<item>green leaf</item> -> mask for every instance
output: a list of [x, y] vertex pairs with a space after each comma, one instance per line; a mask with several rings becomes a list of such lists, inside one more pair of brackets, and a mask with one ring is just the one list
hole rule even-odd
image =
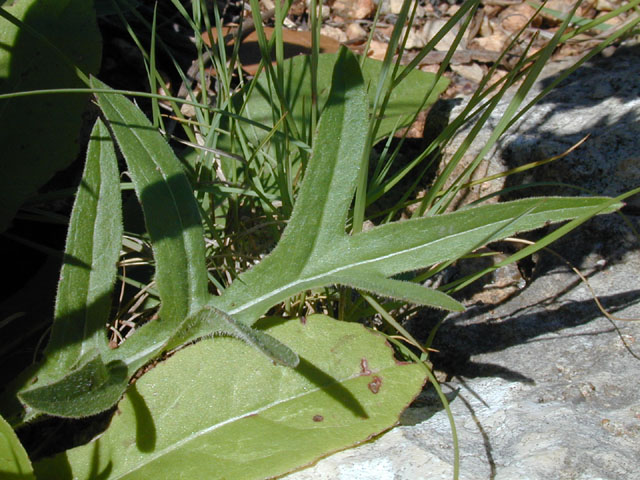
[[127, 387], [129, 378], [128, 372], [125, 364], [117, 361], [105, 365], [100, 356], [95, 356], [79, 368], [74, 370], [53, 383], [29, 389], [20, 393], [20, 399], [36, 410], [51, 415], [70, 418], [79, 418], [98, 414], [112, 407], [120, 398]]
[[[153, 128], [143, 113], [120, 94], [97, 93], [99, 104], [107, 119], [128, 166], [130, 176], [144, 212], [146, 225], [152, 241], [156, 270], [156, 283], [161, 299], [160, 319], [144, 325], [120, 347], [105, 356], [105, 361], [122, 361], [128, 366], [130, 374], [163, 350], [174, 348], [203, 335], [230, 335], [241, 339], [262, 351], [273, 360], [293, 367], [298, 361], [296, 354], [266, 335], [239, 324], [227, 314], [210, 306], [202, 308], [208, 298], [203, 232], [199, 211], [189, 182], [178, 159], [164, 140]], [[108, 87], [95, 79], [91, 79], [93, 85], [102, 88]]]
[[14, 431], [4, 418], [0, 417], [0, 478], [8, 480], [30, 480], [35, 479], [31, 463], [26, 452], [20, 442]]
[[446, 294], [437, 290], [427, 288], [411, 282], [392, 279], [388, 279], [377, 273], [363, 268], [355, 271], [350, 271], [336, 276], [336, 283], [360, 290], [375, 293], [379, 295], [410, 303], [424, 305], [454, 311], [464, 311], [464, 306], [460, 303]]
[[[428, 267], [436, 263], [456, 259], [481, 245], [554, 222], [558, 222], [585, 215], [610, 212], [620, 208], [621, 203], [611, 203], [602, 209], [611, 199], [598, 197], [588, 198], [535, 198], [478, 207], [449, 214], [391, 223], [351, 236], [344, 235], [326, 239], [328, 244], [318, 245], [306, 256], [307, 260], [298, 272], [287, 261], [287, 257], [296, 258], [295, 248], [304, 249], [315, 242], [312, 236], [306, 237], [299, 231], [299, 246], [279, 255], [277, 247], [272, 255], [238, 278], [215, 303], [219, 307], [243, 322], [252, 323], [272, 306], [304, 290], [335, 284], [350, 285], [369, 274], [385, 277]], [[400, 297], [417, 303], [455, 310], [459, 310], [459, 304], [451, 300], [447, 304], [444, 297], [419, 296], [415, 288], [403, 293]], [[398, 284], [376, 283], [374, 277], [364, 288], [384, 296], [393, 296], [392, 284], [398, 293]], [[313, 209], [308, 215], [315, 215]]]
[[[365, 86], [356, 57], [343, 48], [336, 63], [330, 94], [319, 123], [314, 149], [290, 220], [278, 245], [262, 262], [243, 274], [220, 296], [206, 298], [206, 274], [203, 258], [202, 231], [195, 202], [185, 175], [173, 153], [140, 111], [120, 95], [100, 94], [99, 101], [128, 162], [131, 175], [145, 212], [156, 255], [158, 286], [163, 304], [160, 319], [144, 325], [118, 349], [104, 352], [97, 363], [91, 363], [90, 373], [100, 379], [110, 365], [126, 366], [128, 376], [163, 351], [206, 336], [221, 334], [240, 338], [282, 364], [295, 366], [297, 358], [291, 349], [267, 336], [257, 334], [248, 327], [273, 306], [305, 290], [337, 284], [351, 286], [396, 299], [458, 311], [462, 305], [442, 293], [389, 278], [403, 272], [425, 268], [439, 262], [454, 260], [483, 244], [550, 223], [612, 211], [620, 207], [620, 203], [606, 198], [536, 198], [471, 208], [454, 213], [392, 223], [350, 236], [345, 233], [345, 224], [360, 166], [369, 119]], [[62, 387], [82, 397], [86, 391], [72, 390], [64, 379], [51, 385], [54, 401]], [[104, 380], [104, 385], [111, 389], [112, 382]], [[71, 374], [90, 375], [83, 370]]]
[[116, 263], [119, 257], [122, 239], [122, 220], [119, 175], [114, 145], [104, 124], [98, 119], [93, 128], [88, 148], [85, 169], [77, 194], [69, 225], [64, 261], [61, 272], [56, 301], [53, 327], [45, 355], [54, 362], [58, 373], [66, 373], [81, 357], [92, 351], [103, 353], [109, 350], [105, 326], [110, 318], [112, 294], [117, 272]]
[[[78, 138], [83, 119], [82, 113], [86, 107], [88, 96], [75, 94], [50, 94], [0, 100], [0, 115], [4, 120], [0, 135], [3, 174], [0, 180], [0, 231], [4, 231], [24, 200], [31, 196], [57, 172], [71, 164], [79, 152]], [[23, 0], [18, 2], [7, 2], [1, 9], [34, 29], [49, 41], [72, 62], [86, 72], [98, 72], [101, 59], [101, 41], [92, 0]], [[84, 87], [72, 68], [63, 62], [50, 46], [24, 28], [20, 28], [5, 18], [0, 18], [0, 94], [42, 89]]]
[[242, 323], [237, 322], [234, 318], [222, 311], [210, 306], [205, 306], [183, 323], [174, 336], [167, 344], [172, 345], [181, 345], [194, 338], [200, 339], [205, 336], [229, 336], [237, 338], [256, 348], [272, 360], [282, 365], [293, 367], [298, 365], [299, 359], [295, 352], [269, 335], [261, 331], [253, 329]]
[[[98, 93], [98, 101], [128, 166], [128, 171], [144, 213], [146, 226], [152, 241], [156, 273], [155, 279], [161, 302], [159, 320], [150, 322], [141, 328], [108, 358], [112, 360], [123, 359], [133, 371], [167, 347], [167, 342], [185, 320], [202, 307], [208, 298], [204, 242], [200, 213], [189, 181], [179, 161], [167, 143], [153, 127], [143, 113], [121, 94]], [[91, 84], [98, 88], [109, 88], [103, 83], [92, 77]]]
[[[122, 240], [122, 225], [119, 177], [114, 147], [106, 127], [99, 119], [93, 128], [87, 154], [85, 169], [72, 212], [67, 237], [64, 261], [61, 272], [50, 339], [45, 351], [45, 359], [36, 372], [36, 380], [30, 383], [31, 394], [21, 396], [25, 403], [35, 406], [38, 394], [46, 396], [47, 387], [40, 386], [55, 383], [92, 357], [109, 351], [105, 324], [109, 321], [111, 309], [111, 297], [117, 272], [116, 263], [118, 259]], [[81, 416], [82, 409], [78, 406], [77, 416]]]
[[[191, 186], [178, 158], [140, 110], [120, 94], [98, 93], [96, 97], [127, 163], [128, 171], [144, 213], [146, 226], [153, 245], [156, 273], [156, 283], [162, 303], [159, 315], [163, 323], [163, 331], [168, 332], [177, 327], [188, 315], [193, 313], [205, 302], [208, 295], [203, 232], [199, 210]], [[105, 89], [109, 87], [93, 77], [91, 83], [93, 87]]]
[[316, 314], [306, 319], [284, 322], [274, 318], [266, 332], [300, 352], [301, 364], [293, 369], [266, 363], [254, 349], [227, 338], [203, 341], [180, 351], [139, 379], [120, 404], [109, 429], [91, 444], [68, 451], [54, 458], [37, 463], [35, 467], [39, 479], [92, 478], [114, 478], [127, 479], [154, 478], [261, 479], [285, 473], [331, 452], [362, 442], [394, 425], [399, 415], [420, 391], [425, 379], [424, 366], [398, 363], [384, 338], [360, 325], [341, 322]]
[[[409, 124], [416, 110], [421, 106], [424, 97], [433, 88], [424, 109], [433, 104], [448, 85], [449, 81], [442, 77], [434, 87], [436, 75], [418, 70], [414, 70], [406, 76], [392, 92], [388, 105], [378, 131], [376, 140], [386, 137], [396, 128], [401, 128]], [[291, 110], [289, 114], [295, 123], [298, 132], [307, 132], [309, 128], [312, 101], [311, 60], [309, 56], [298, 55], [284, 61], [282, 67], [283, 74], [284, 96]], [[278, 98], [273, 87], [270, 83], [267, 75], [260, 75], [249, 95], [246, 104], [240, 113], [267, 127], [273, 127], [278, 119], [273, 117], [274, 105]], [[322, 54], [318, 55], [317, 80], [318, 103], [322, 112], [329, 97], [334, 69], [339, 60], [338, 54]], [[368, 105], [373, 105], [379, 78], [384, 64], [377, 60], [366, 58], [362, 67], [362, 74], [367, 91]], [[267, 136], [269, 131], [242, 124], [243, 129], [248, 138], [257, 145]], [[296, 140], [306, 141], [305, 137]], [[389, 76], [387, 84], [392, 81]]]
[[[583, 215], [612, 212], [621, 207], [621, 202], [610, 203], [611, 199], [604, 197], [546, 197], [527, 199], [475, 207], [449, 214], [415, 219], [383, 225], [350, 237], [348, 243], [350, 263], [344, 262], [341, 269], [365, 266], [383, 275], [388, 276], [429, 266], [438, 263], [458, 258], [481, 245], [549, 224], [568, 220]], [[600, 207], [610, 202], [602, 212]]]
[[[288, 225], [274, 251], [257, 265], [245, 273], [227, 289], [217, 303], [219, 307], [247, 324], [253, 322], [272, 305], [270, 291], [278, 292], [278, 298], [285, 298], [307, 288], [303, 282], [297, 282], [311, 266], [316, 268], [319, 250], [331, 250], [345, 239], [345, 222], [355, 187], [369, 124], [367, 99], [364, 81], [356, 59], [348, 50], [343, 49], [335, 66], [330, 97], [320, 119], [313, 155], [308, 166]], [[248, 301], [251, 305], [250, 310], [243, 307]]]
[[345, 233], [347, 212], [353, 196], [368, 127], [367, 104], [363, 77], [359, 73], [357, 59], [345, 49], [336, 63], [331, 94], [321, 117], [313, 153], [289, 222], [280, 241], [273, 252], [250, 270], [244, 273], [218, 298], [211, 300], [211, 304], [247, 324], [253, 323], [271, 307], [304, 290], [336, 284], [360, 287], [381, 295], [459, 311], [460, 304], [442, 293], [424, 290], [416, 286], [401, 285], [385, 278], [404, 272], [425, 268], [439, 262], [455, 259], [486, 243], [550, 223], [571, 219], [585, 214], [609, 212], [621, 207], [619, 203], [611, 204], [603, 211], [598, 208], [611, 200], [604, 198], [536, 198], [472, 208], [454, 213], [392, 223], [350, 236]]

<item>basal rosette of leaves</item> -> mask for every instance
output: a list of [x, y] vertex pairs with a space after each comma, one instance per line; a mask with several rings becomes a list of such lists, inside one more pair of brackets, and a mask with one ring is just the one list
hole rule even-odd
[[[596, 214], [614, 211], [622, 205], [616, 198], [537, 198], [469, 208], [454, 213], [389, 223], [355, 235], [346, 234], [346, 224], [362, 165], [370, 119], [366, 86], [356, 57], [344, 48], [335, 63], [330, 90], [315, 136], [313, 150], [286, 229], [275, 249], [259, 263], [239, 276], [219, 297], [208, 294], [202, 221], [189, 179], [172, 150], [138, 108], [121, 95], [102, 91], [95, 95], [107, 125], [98, 120], [93, 130], [83, 180], [72, 214], [53, 327], [43, 362], [3, 398], [3, 413], [19, 424], [45, 414], [73, 418], [90, 416], [113, 407], [129, 389], [109, 430], [92, 443], [35, 467], [38, 474], [57, 478], [135, 478], [141, 472], [157, 475], [169, 468], [196, 466], [212, 478], [234, 477], [249, 456], [256, 468], [255, 478], [283, 473], [330, 452], [359, 442], [391, 426], [423, 385], [426, 373], [419, 365], [397, 365], [381, 338], [360, 327], [321, 317], [290, 321], [262, 330], [253, 326], [270, 308], [303, 291], [336, 284], [411, 303], [458, 311], [463, 305], [442, 292], [396, 279], [396, 275], [456, 259], [483, 244], [550, 223], [574, 219], [574, 225]], [[105, 303], [113, 292], [121, 233], [119, 185], [114, 140], [125, 159], [153, 247], [156, 273], [155, 280], [161, 303], [158, 318], [143, 325], [117, 349], [110, 349], [102, 328], [109, 315]], [[162, 354], [194, 341], [215, 335], [235, 338], [206, 340], [178, 352], [130, 387], [129, 381], [139, 369]], [[278, 452], [293, 429], [298, 444], [308, 441], [310, 446], [295, 460]], [[349, 432], [333, 443], [324, 437], [333, 421]], [[266, 439], [279, 438], [264, 459], [257, 454]], [[339, 349], [351, 337], [356, 338], [353, 349]], [[356, 417], [372, 419], [369, 424], [348, 420]], [[94, 88], [107, 89], [106, 85], [92, 78]], [[384, 396], [383, 409], [375, 405]]]

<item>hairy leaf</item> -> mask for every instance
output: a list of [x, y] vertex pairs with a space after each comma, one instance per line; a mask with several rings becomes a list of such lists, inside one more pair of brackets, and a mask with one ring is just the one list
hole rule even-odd
[[[208, 307], [202, 308], [208, 297], [204, 245], [200, 214], [187, 177], [179, 161], [171, 149], [140, 111], [121, 94], [98, 93], [97, 98], [127, 163], [128, 170], [144, 212], [146, 225], [152, 241], [156, 270], [156, 283], [161, 301], [160, 318], [143, 326], [119, 348], [104, 356], [104, 362], [122, 361], [128, 366], [130, 376], [139, 367], [164, 350], [179, 346], [183, 341], [192, 341], [195, 337], [185, 338], [185, 331], [194, 334], [207, 324], [206, 335], [221, 334], [232, 335], [250, 343], [273, 359], [288, 365], [297, 365], [297, 358], [291, 350], [258, 332], [254, 332], [245, 325], [238, 326], [227, 314]], [[92, 78], [93, 85], [104, 89], [109, 87]]]
[[109, 321], [111, 308], [111, 296], [117, 272], [116, 265], [119, 256], [122, 238], [122, 221], [119, 176], [114, 147], [105, 124], [98, 118], [92, 132], [87, 154], [85, 170], [76, 198], [68, 231], [64, 262], [61, 272], [52, 331], [45, 353], [56, 365], [57, 371], [66, 373], [87, 352], [94, 351], [102, 353], [108, 350], [108, 341], [103, 327]]
[[[22, 400], [34, 408], [40, 394], [46, 396], [47, 385], [57, 382], [92, 357], [109, 352], [105, 324], [109, 321], [111, 309], [111, 296], [117, 272], [116, 263], [119, 255], [122, 237], [122, 227], [119, 177], [114, 147], [106, 127], [99, 119], [93, 128], [87, 154], [86, 166], [73, 208], [69, 226], [63, 266], [61, 272], [50, 339], [45, 351], [44, 361], [36, 372], [36, 380], [30, 383], [30, 393], [23, 392]], [[80, 408], [75, 416], [83, 416]], [[109, 408], [113, 403], [102, 408]], [[111, 402], [120, 398], [116, 396]]]
[[360, 325], [341, 322], [317, 314], [303, 320], [284, 322], [274, 318], [266, 332], [299, 352], [302, 362], [294, 369], [278, 366], [263, 361], [255, 350], [229, 339], [206, 340], [178, 352], [136, 382], [121, 403], [107, 432], [90, 444], [69, 451], [34, 465], [39, 479], [102, 478], [138, 479], [145, 478], [261, 479], [285, 473], [331, 452], [362, 442], [394, 425], [399, 415], [420, 391], [426, 377], [422, 365], [398, 363], [384, 338]]
[[[156, 282], [162, 303], [160, 316], [167, 328], [175, 326], [206, 301], [207, 293], [207, 282], [203, 233], [199, 211], [191, 186], [179, 161], [169, 146], [153, 127], [143, 113], [121, 94], [97, 93], [96, 97], [127, 163], [128, 171], [145, 215], [145, 221], [153, 246], [156, 271]], [[108, 87], [97, 79], [91, 78], [92, 86], [103, 89]]]
[[113, 406], [120, 398], [128, 385], [129, 377], [128, 371], [124, 363], [117, 361], [105, 364], [99, 356], [95, 356], [84, 364], [53, 383], [31, 388], [20, 393], [20, 399], [39, 412], [61, 417], [78, 418], [94, 415], [106, 410]]
[[374, 293], [386, 297], [404, 301], [408, 303], [419, 304], [454, 311], [460, 311], [464, 310], [464, 306], [446, 294], [437, 290], [422, 287], [421, 285], [411, 282], [385, 278], [385, 277], [376, 272], [364, 268], [345, 272], [335, 276], [335, 283], [356, 289]]
[[[241, 276], [215, 303], [239, 320], [251, 323], [272, 306], [301, 291], [333, 284], [352, 285], [357, 287], [356, 280], [370, 274], [386, 277], [409, 271], [425, 268], [439, 262], [456, 259], [483, 244], [542, 226], [548, 223], [567, 220], [580, 216], [614, 211], [620, 207], [620, 203], [612, 203], [609, 198], [595, 197], [591, 198], [536, 198], [479, 207], [454, 213], [389, 224], [352, 236], [337, 236], [330, 242], [309, 253], [303, 270], [297, 275], [292, 275], [293, 266], [287, 264], [286, 253], [279, 255], [277, 249], [252, 270]], [[459, 311], [459, 303], [441, 293], [416, 295], [416, 286], [396, 298], [408, 300], [410, 294], [412, 302]], [[385, 296], [395, 297], [389, 283], [378, 283], [378, 291], [373, 275], [367, 285], [361, 284], [364, 289]], [[267, 274], [260, 265], [267, 265], [276, 277], [265, 283]], [[300, 242], [309, 245], [314, 240], [300, 235]], [[435, 294], [439, 300], [434, 304]]]
[[[274, 251], [259, 264], [243, 274], [218, 298], [210, 300], [212, 304], [243, 322], [252, 323], [274, 305], [304, 290], [335, 284], [360, 287], [381, 295], [454, 310], [460, 310], [460, 303], [439, 292], [421, 292], [419, 285], [409, 287], [400, 295], [400, 284], [384, 278], [408, 271], [422, 269], [439, 262], [455, 259], [486, 243], [553, 222], [571, 219], [590, 212], [602, 213], [600, 207], [611, 200], [604, 198], [537, 198], [477, 207], [450, 214], [391, 223], [351, 236], [345, 233], [347, 212], [353, 196], [368, 127], [367, 106], [364, 82], [354, 56], [343, 50], [334, 72], [331, 94], [321, 117], [313, 153], [289, 223]], [[621, 205], [617, 203], [608, 206], [604, 211], [613, 211]]]
[[321, 117], [311, 158], [289, 222], [277, 247], [256, 266], [240, 275], [220, 297], [206, 297], [206, 271], [203, 260], [202, 231], [195, 202], [179, 163], [167, 145], [138, 109], [120, 95], [99, 94], [99, 101], [125, 156], [146, 216], [156, 255], [158, 284], [163, 304], [159, 320], [144, 325], [120, 347], [100, 355], [103, 365], [125, 365], [129, 376], [164, 350], [211, 335], [230, 335], [242, 339], [282, 364], [297, 365], [297, 358], [291, 349], [270, 337], [258, 334], [249, 327], [273, 306], [305, 290], [337, 284], [359, 288], [382, 296], [457, 311], [462, 305], [443, 293], [390, 278], [400, 273], [425, 268], [437, 263], [456, 259], [483, 244], [550, 223], [577, 218], [583, 221], [591, 215], [612, 211], [620, 207], [620, 203], [608, 198], [536, 198], [470, 208], [458, 212], [392, 223], [353, 235], [346, 234], [346, 221], [360, 167], [369, 121], [365, 84], [355, 57], [344, 48], [336, 61], [330, 94]]
[[[128, 166], [128, 171], [144, 213], [146, 226], [152, 241], [156, 273], [155, 279], [161, 302], [159, 320], [148, 323], [118, 349], [113, 351], [107, 360], [123, 360], [132, 372], [165, 349], [170, 338], [188, 317], [198, 311], [208, 298], [203, 232], [199, 210], [189, 181], [179, 161], [169, 146], [140, 110], [121, 94], [97, 93], [98, 102], [106, 118]], [[92, 77], [92, 85], [103, 89], [109, 87]]]
[[[430, 93], [424, 109], [434, 103], [450, 82], [444, 76], [436, 83], [436, 74], [414, 70], [407, 75], [392, 92], [386, 111], [378, 132], [378, 139], [388, 136], [393, 129], [407, 126], [416, 110], [420, 107], [425, 96]], [[284, 95], [291, 109], [290, 114], [295, 122], [299, 132], [305, 132], [309, 124], [309, 113], [311, 109], [311, 60], [309, 56], [300, 55], [283, 61]], [[262, 75], [250, 95], [245, 110], [246, 114], [255, 121], [268, 126], [274, 126], [273, 105], [276, 95], [266, 75]], [[339, 53], [318, 55], [318, 103], [322, 112], [329, 97], [332, 75], [336, 66], [340, 62]], [[375, 89], [383, 67], [383, 62], [366, 57], [362, 67], [362, 73], [369, 103], [373, 103], [376, 93]], [[251, 132], [258, 138], [263, 138], [266, 132], [249, 127]], [[390, 76], [387, 83], [391, 81]]]
[[[256, 147], [270, 138], [270, 143], [264, 150], [279, 163], [290, 162], [292, 169], [299, 168], [300, 156], [296, 150], [299, 143], [306, 144], [313, 137], [311, 112], [315, 107], [312, 101], [311, 61], [309, 56], [298, 55], [282, 62], [283, 96], [288, 107], [278, 110], [278, 96], [267, 74], [260, 75], [254, 84], [247, 87], [247, 91], [237, 95], [234, 99], [238, 114], [255, 122], [264, 128], [259, 128], [246, 122], [238, 122], [242, 136]], [[428, 99], [422, 108], [429, 108], [446, 88], [449, 82], [444, 76], [436, 82], [436, 75], [418, 70], [413, 70], [393, 89], [376, 134], [376, 141], [388, 136], [392, 131], [409, 125], [416, 110], [420, 108], [424, 99], [428, 94]], [[331, 53], [318, 55], [317, 76], [317, 104], [322, 114], [328, 101], [332, 85], [332, 76], [336, 66], [342, 62], [340, 55]], [[371, 112], [376, 96], [376, 89], [384, 64], [377, 60], [365, 58], [362, 70], [367, 101], [367, 110]], [[235, 133], [233, 139], [225, 135], [218, 137], [218, 147], [227, 150], [242, 151], [242, 142], [235, 142]], [[236, 171], [237, 163], [222, 159], [221, 165], [228, 176], [243, 173]], [[278, 181], [269, 176], [261, 179], [263, 189], [269, 192], [274, 190]], [[289, 127], [283, 131], [278, 131], [272, 138], [270, 130], [281, 121]], [[385, 84], [385, 88], [389, 86], [391, 79], [390, 75]]]
[[298, 366], [299, 358], [295, 352], [269, 335], [237, 321], [229, 315], [222, 311], [210, 306], [205, 306], [184, 322], [168, 343], [168, 345], [181, 345], [189, 340], [203, 336], [230, 336], [242, 340], [260, 351], [272, 360], [282, 365], [293, 367]]

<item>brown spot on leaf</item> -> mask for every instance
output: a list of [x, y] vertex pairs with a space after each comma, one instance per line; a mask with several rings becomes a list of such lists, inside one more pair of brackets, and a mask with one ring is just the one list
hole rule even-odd
[[366, 358], [363, 357], [361, 360], [360, 367], [361, 367], [361, 371], [360, 375], [363, 376], [367, 376], [372, 374], [371, 370], [369, 370], [368, 366], [368, 362]]
[[313, 421], [316, 422], [322, 422], [324, 419], [325, 418], [321, 415], [314, 415], [313, 417]]
[[382, 384], [382, 380], [379, 376], [374, 376], [372, 381], [368, 383], [368, 387], [370, 391], [374, 394], [378, 393]]

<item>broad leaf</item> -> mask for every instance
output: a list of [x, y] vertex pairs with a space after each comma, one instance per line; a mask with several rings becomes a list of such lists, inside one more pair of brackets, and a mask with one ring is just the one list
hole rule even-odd
[[178, 352], [136, 382], [120, 404], [108, 430], [92, 443], [36, 464], [38, 479], [111, 478], [129, 479], [152, 478], [260, 479], [282, 474], [332, 452], [366, 440], [395, 424], [399, 415], [420, 391], [425, 379], [424, 366], [398, 363], [384, 338], [360, 325], [341, 322], [317, 314], [305, 319], [285, 322], [275, 319], [266, 331], [282, 342], [292, 346], [301, 355], [301, 364], [294, 369], [274, 365], [263, 361], [256, 351], [239, 342], [225, 338], [202, 342]]
[[[85, 169], [72, 212], [68, 232], [63, 266], [61, 272], [55, 308], [54, 320], [43, 363], [37, 370], [35, 379], [29, 386], [31, 393], [21, 397], [28, 404], [39, 404], [37, 396], [42, 395], [47, 398], [47, 385], [56, 383], [68, 376], [72, 378], [87, 368], [86, 362], [109, 351], [107, 335], [104, 327], [110, 318], [112, 293], [117, 271], [116, 266], [122, 239], [122, 227], [119, 177], [114, 147], [106, 127], [99, 119], [92, 130]], [[120, 394], [110, 397], [103, 410], [110, 407]], [[85, 416], [87, 411], [79, 406], [75, 416]], [[86, 391], [96, 395], [95, 385]], [[59, 385], [52, 388], [58, 391]]]
[[[0, 100], [0, 115], [4, 120], [0, 135], [3, 174], [0, 178], [0, 231], [4, 231], [24, 200], [31, 196], [57, 172], [71, 164], [79, 152], [78, 138], [83, 119], [82, 114], [87, 104], [88, 95], [68, 94], [50, 94]], [[34, 29], [49, 41], [73, 63], [86, 72], [97, 72], [100, 65], [101, 41], [92, 0], [22, 0], [17, 2], [5, 2], [1, 9]], [[42, 89], [83, 87], [84, 85], [70, 66], [65, 64], [51, 48], [25, 28], [20, 28], [5, 18], [0, 18], [0, 94]]]
[[10, 480], [31, 480], [35, 479], [30, 461], [27, 454], [15, 433], [5, 419], [0, 416], [0, 478]]

